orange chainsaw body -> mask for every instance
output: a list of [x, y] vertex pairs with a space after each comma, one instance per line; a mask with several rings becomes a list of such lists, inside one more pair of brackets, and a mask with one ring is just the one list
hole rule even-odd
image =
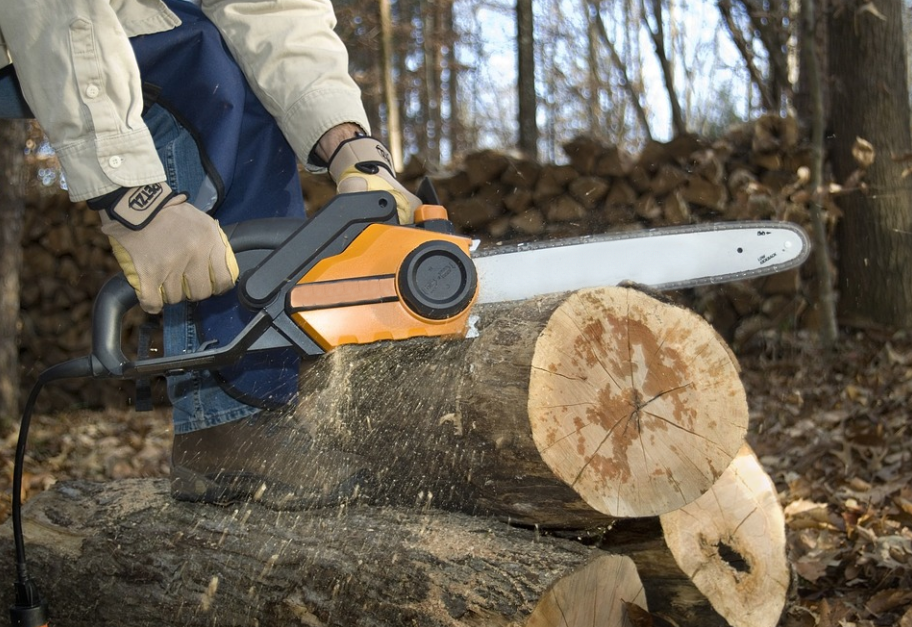
[[[435, 336], [465, 336], [469, 313], [477, 295], [477, 282], [469, 259], [471, 239], [418, 228], [373, 223], [356, 237], [341, 254], [322, 259], [287, 292], [286, 311], [295, 323], [325, 351], [342, 345]], [[457, 296], [458, 303], [451, 312], [423, 311], [409, 287], [407, 275], [419, 275], [425, 287], [433, 290], [441, 281], [451, 286], [443, 289], [445, 300]], [[446, 219], [446, 211], [441, 207], [425, 205], [416, 212], [416, 225], [432, 219]], [[415, 264], [415, 252], [430, 251]]]

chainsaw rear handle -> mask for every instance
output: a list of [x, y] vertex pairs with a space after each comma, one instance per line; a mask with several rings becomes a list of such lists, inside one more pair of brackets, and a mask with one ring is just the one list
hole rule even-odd
[[[126, 313], [139, 305], [138, 296], [122, 272], [108, 279], [97, 296], [93, 308], [92, 339], [93, 371], [95, 376], [119, 376], [123, 374], [124, 366], [130, 363], [123, 351], [122, 344], [123, 320]], [[288, 237], [302, 226], [303, 220], [295, 218], [266, 218], [225, 226], [224, 230], [242, 266], [241, 271], [245, 270], [243, 253], [261, 250], [273, 250], [279, 247]]]

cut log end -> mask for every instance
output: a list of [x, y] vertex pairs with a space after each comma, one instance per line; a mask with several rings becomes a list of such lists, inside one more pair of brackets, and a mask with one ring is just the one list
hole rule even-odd
[[680, 510], [663, 515], [661, 521], [666, 542], [680, 567], [710, 602], [716, 611], [734, 627], [773, 627], [777, 625], [786, 601], [790, 579], [785, 548], [786, 543], [784, 516], [774, 485], [746, 443], [736, 459], [707, 494]]
[[661, 302], [633, 288], [611, 287], [575, 292], [556, 310], [536, 342], [529, 388], [528, 412], [536, 446], [550, 469], [596, 510], [617, 518], [655, 515], [681, 508], [707, 491], [729, 465], [743, 442], [748, 421], [746, 398], [735, 361], [725, 343], [705, 320], [689, 310]]
[[559, 580], [543, 595], [535, 609], [526, 622], [524, 627], [618, 627], [632, 625], [629, 614], [632, 608], [647, 609], [645, 592], [635, 565], [629, 557], [617, 555], [602, 555], [574, 573]]

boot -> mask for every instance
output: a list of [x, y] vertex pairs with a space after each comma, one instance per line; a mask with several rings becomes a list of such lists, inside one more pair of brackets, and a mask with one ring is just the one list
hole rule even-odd
[[274, 509], [290, 510], [328, 506], [353, 500], [361, 494], [370, 476], [358, 456], [331, 450], [320, 450], [310, 434], [294, 423], [293, 417], [277, 415], [273, 412], [263, 412], [255, 416], [194, 432], [175, 436], [172, 451], [171, 494], [177, 500], [227, 505], [234, 502], [253, 501]]

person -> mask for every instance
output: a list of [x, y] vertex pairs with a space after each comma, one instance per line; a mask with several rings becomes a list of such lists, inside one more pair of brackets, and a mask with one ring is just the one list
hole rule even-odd
[[[101, 228], [145, 312], [163, 313], [165, 354], [199, 350], [201, 346], [228, 342], [252, 314], [239, 305], [234, 290], [239, 266], [221, 225], [262, 217], [305, 217], [296, 160], [312, 171], [329, 171], [341, 193], [383, 189], [395, 196], [401, 222], [408, 223], [420, 202], [397, 181], [388, 151], [372, 137], [357, 85], [348, 73], [346, 48], [334, 31], [336, 19], [329, 0], [53, 0], [30, 2], [0, 0], [0, 67], [12, 64], [27, 102], [58, 155], [71, 201], [84, 201], [100, 215]], [[295, 508], [342, 499], [364, 481], [358, 460], [340, 452], [320, 450], [317, 438], [295, 422], [287, 408], [294, 405], [300, 362], [290, 349], [245, 356], [238, 364], [215, 371], [190, 372], [168, 377], [168, 391], [173, 409], [172, 494], [176, 499], [220, 503], [254, 498], [271, 507]]]

